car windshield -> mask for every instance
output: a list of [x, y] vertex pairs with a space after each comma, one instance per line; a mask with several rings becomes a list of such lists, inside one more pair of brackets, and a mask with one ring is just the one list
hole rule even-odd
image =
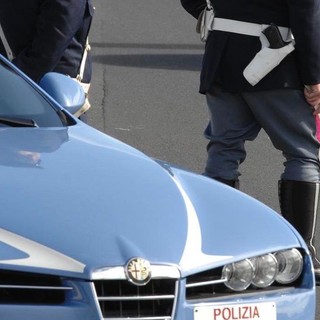
[[[51, 127], [61, 127], [63, 124], [58, 113], [51, 104], [17, 73], [0, 61], [0, 126], [28, 126]], [[18, 122], [21, 125], [17, 125]]]

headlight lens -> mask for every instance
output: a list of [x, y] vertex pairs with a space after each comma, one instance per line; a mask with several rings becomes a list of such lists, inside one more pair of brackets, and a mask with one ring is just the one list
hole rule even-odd
[[241, 261], [224, 266], [222, 273], [223, 277], [227, 279], [225, 283], [226, 286], [231, 289], [235, 291], [242, 291], [249, 287], [251, 285], [254, 274], [254, 269], [252, 264], [250, 260], [246, 259]]
[[303, 258], [300, 252], [296, 249], [289, 249], [259, 256], [233, 263], [224, 266], [222, 272], [222, 276], [225, 280], [224, 284], [230, 289], [237, 291], [242, 291], [247, 289], [251, 285], [252, 285], [258, 288], [264, 288], [270, 286], [275, 281], [281, 284], [288, 284], [293, 282], [298, 279], [302, 272], [303, 268]]
[[300, 252], [296, 249], [290, 249], [292, 250], [281, 251], [274, 254], [278, 262], [278, 274], [276, 278], [276, 281], [282, 284], [287, 284], [296, 280], [300, 275], [302, 271], [303, 267], [303, 258]]
[[272, 284], [274, 281], [278, 273], [278, 264], [277, 260], [274, 255], [270, 254], [265, 255], [261, 256], [251, 259], [250, 260], [254, 267], [254, 277], [252, 281], [252, 284], [257, 287], [262, 288], [266, 287]]

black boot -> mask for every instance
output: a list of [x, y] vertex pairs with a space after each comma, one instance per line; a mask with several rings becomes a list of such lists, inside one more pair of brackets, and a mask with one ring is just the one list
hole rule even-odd
[[317, 285], [320, 285], [320, 263], [319, 256], [320, 244], [318, 240], [315, 236], [318, 231], [316, 228], [317, 222], [317, 217], [319, 210], [319, 194], [320, 184], [318, 183], [285, 180], [281, 180], [279, 183], [279, 198], [281, 213], [285, 219], [289, 221], [297, 230], [305, 241], [311, 254], [314, 267], [316, 281]]
[[223, 183], [236, 189], [239, 189], [240, 185], [239, 184], [239, 180], [229, 180], [221, 178], [213, 178], [216, 180]]

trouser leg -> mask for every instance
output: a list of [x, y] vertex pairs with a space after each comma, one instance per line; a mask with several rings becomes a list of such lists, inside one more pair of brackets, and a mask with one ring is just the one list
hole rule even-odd
[[207, 94], [207, 102], [211, 118], [209, 125], [204, 133], [210, 141], [207, 147], [208, 156], [204, 174], [205, 175], [223, 182], [229, 185], [237, 182], [240, 175], [238, 168], [244, 160], [246, 156], [245, 145], [245, 140], [253, 140], [258, 134], [261, 128], [255, 119], [252, 113], [243, 99], [240, 94], [227, 93], [216, 88], [212, 94]]
[[314, 182], [320, 181], [319, 151], [320, 144], [317, 138], [318, 130], [315, 117], [312, 113], [312, 109], [305, 101], [302, 90], [275, 90], [255, 92], [248, 92], [239, 94], [224, 92], [217, 87], [211, 94], [207, 94], [207, 101], [211, 117], [210, 123], [204, 135], [211, 141], [208, 145], [208, 157], [204, 175], [229, 180], [237, 180], [240, 175], [238, 167], [246, 159], [246, 153], [244, 145], [247, 140], [254, 140], [262, 127], [266, 132], [275, 148], [281, 151], [286, 159], [284, 163], [284, 171], [280, 179], [287, 180]]
[[317, 283], [320, 281], [320, 265], [319, 254], [320, 250], [319, 231], [317, 227], [317, 220], [319, 213], [319, 196], [320, 184], [313, 182], [305, 182], [299, 181], [281, 180], [279, 183], [279, 198], [281, 213], [285, 219], [289, 221], [297, 230], [305, 241], [311, 254], [314, 266]]
[[208, 157], [204, 175], [214, 178], [222, 178], [228, 180], [237, 180], [240, 175], [237, 167], [245, 160], [246, 154], [244, 145], [246, 140], [254, 140], [262, 127], [266, 132], [275, 148], [281, 151], [286, 159], [281, 179], [314, 182], [320, 181], [319, 157], [319, 150], [320, 144], [317, 138], [316, 118], [312, 115], [312, 108], [306, 103], [302, 90], [275, 90], [243, 93], [239, 94], [224, 92], [216, 87], [212, 94], [207, 94], [207, 101], [211, 117], [209, 125], [205, 133], [210, 140], [208, 147]]
[[313, 182], [320, 182], [319, 152], [320, 144], [316, 136], [317, 132], [316, 118], [313, 114], [313, 109], [306, 103], [302, 90], [288, 90], [277, 90], [246, 93], [243, 96], [253, 112], [254, 116], [268, 135], [274, 147], [281, 151], [286, 160], [284, 163], [284, 170], [281, 176], [281, 180], [287, 180]]
[[219, 177], [215, 178], [214, 179], [216, 180], [227, 185], [236, 189], [240, 189], [240, 185], [239, 180], [229, 180], [221, 178], [217, 178]]

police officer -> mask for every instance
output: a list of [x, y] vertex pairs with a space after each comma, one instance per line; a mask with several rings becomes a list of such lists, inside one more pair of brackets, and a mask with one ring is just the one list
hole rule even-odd
[[[215, 15], [206, 43], [200, 82], [200, 93], [205, 94], [211, 117], [206, 133], [210, 141], [208, 145], [208, 157], [205, 171], [205, 175], [234, 187], [238, 187], [239, 165], [246, 159], [245, 142], [256, 138], [262, 127], [268, 134], [275, 148], [281, 150], [285, 159], [283, 172], [279, 181], [279, 194], [281, 214], [296, 227], [308, 245], [312, 256], [315, 270], [316, 280], [320, 280], [319, 244], [316, 225], [319, 208], [319, 183], [320, 179], [319, 158], [319, 142], [316, 136], [319, 132], [320, 96], [320, 0], [211, 0]], [[280, 52], [279, 47], [292, 48], [278, 61], [279, 65], [275, 66], [256, 82], [244, 71], [255, 61], [254, 79], [270, 61], [260, 57], [262, 52]], [[181, 0], [183, 7], [196, 19], [207, 5], [206, 0]], [[281, 35], [280, 45], [272, 43], [274, 39], [265, 37], [268, 26], [276, 26], [277, 35]], [[295, 39], [293, 43], [291, 33]]]
[[[94, 9], [91, 0], [12, 0], [8, 1], [1, 1], [0, 6], [0, 22], [7, 42], [14, 55], [12, 62], [36, 82], [39, 82], [44, 74], [51, 71], [62, 73], [74, 78], [79, 74], [80, 66], [86, 44], [86, 41], [91, 23]], [[85, 62], [85, 66], [82, 83], [90, 83], [92, 71], [90, 53]], [[0, 53], [6, 57], [7, 51], [3, 42], [4, 41], [0, 41]]]

